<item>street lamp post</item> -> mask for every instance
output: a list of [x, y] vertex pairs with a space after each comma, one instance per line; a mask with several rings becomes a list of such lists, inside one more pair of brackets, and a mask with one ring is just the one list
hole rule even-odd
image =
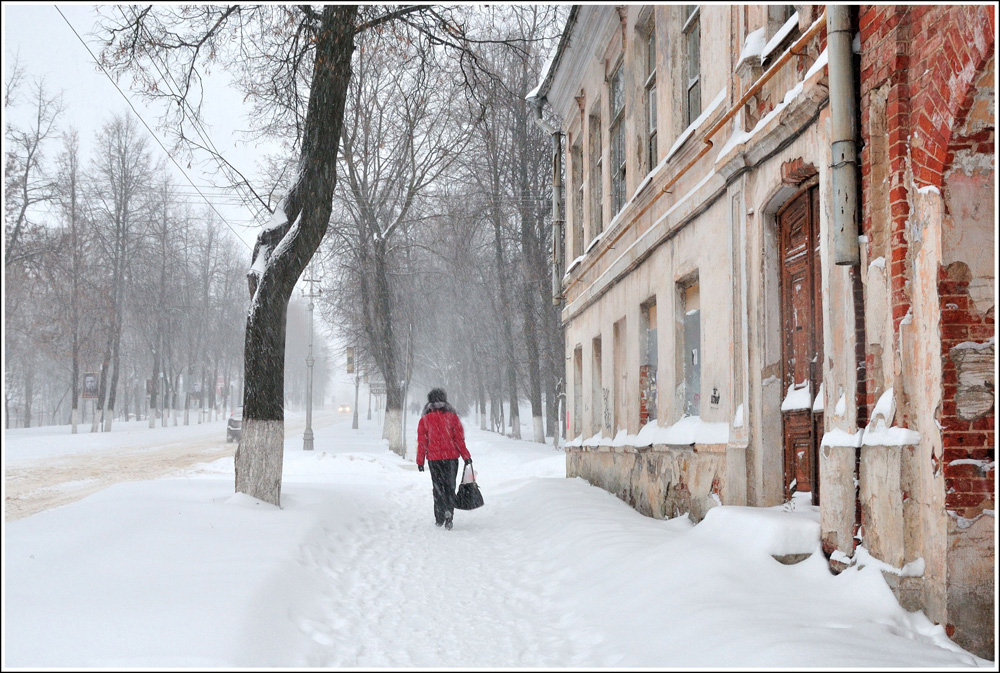
[[315, 279], [303, 279], [310, 284], [310, 290], [307, 295], [303, 289], [303, 296], [309, 299], [308, 307], [310, 318], [310, 328], [308, 350], [308, 354], [306, 359], [307, 369], [306, 412], [306, 426], [303, 438], [303, 450], [314, 450], [314, 434], [312, 428], [312, 388], [314, 359], [313, 354], [313, 313], [314, 307], [313, 298], [321, 294], [321, 289], [315, 290], [312, 283], [320, 282]]

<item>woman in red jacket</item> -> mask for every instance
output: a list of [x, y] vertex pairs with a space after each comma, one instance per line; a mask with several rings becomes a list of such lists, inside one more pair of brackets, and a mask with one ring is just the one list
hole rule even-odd
[[428, 404], [424, 408], [418, 426], [418, 448], [416, 461], [419, 471], [423, 472], [425, 457], [429, 464], [433, 489], [434, 512], [436, 525], [451, 530], [453, 525], [454, 500], [459, 456], [463, 458], [466, 465], [471, 464], [471, 456], [465, 444], [463, 427], [455, 410], [446, 400], [446, 394], [443, 389], [435, 388], [428, 393]]

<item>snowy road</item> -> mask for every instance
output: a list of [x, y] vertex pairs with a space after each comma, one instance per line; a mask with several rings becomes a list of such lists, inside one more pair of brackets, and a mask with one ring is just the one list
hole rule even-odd
[[[29, 475], [27, 467], [45, 457], [67, 466], [33, 482], [73, 486], [73, 480], [120, 481], [80, 499], [5, 524], [3, 668], [285, 668], [709, 667], [818, 668], [887, 667], [995, 667], [957, 647], [923, 615], [901, 609], [878, 570], [872, 567], [831, 575], [821, 552], [794, 566], [781, 565], [771, 555], [819, 550], [818, 509], [717, 507], [695, 527], [684, 517], [662, 522], [641, 516], [613, 496], [578, 479], [566, 479], [563, 452], [465, 427], [487, 506], [472, 512], [457, 512], [453, 532], [434, 527], [429, 475], [386, 449], [376, 422], [351, 431], [349, 416], [316, 417], [316, 451], [302, 451], [301, 430], [286, 432], [281, 509], [233, 492], [233, 446], [218, 442], [224, 426], [172, 428], [157, 441], [138, 429], [91, 436], [47, 436], [43, 430], [5, 433], [7, 474]], [[189, 461], [210, 460], [217, 450], [227, 457], [178, 470]]]
[[[149, 428], [146, 421], [116, 424], [111, 435], [92, 434], [81, 426], [78, 436], [70, 436], [68, 428], [38, 428], [8, 432], [5, 437], [5, 521], [14, 521], [44, 510], [74, 502], [116, 483], [152, 479], [235, 454], [236, 443], [225, 442], [226, 422], [222, 420], [192, 425]], [[305, 425], [304, 415], [295, 415], [287, 420], [286, 433], [302, 433]], [[314, 419], [315, 427], [344, 419], [330, 411], [318, 411]], [[80, 451], [79, 447], [93, 446], [102, 440], [107, 448]], [[42, 452], [42, 457], [31, 457]]]

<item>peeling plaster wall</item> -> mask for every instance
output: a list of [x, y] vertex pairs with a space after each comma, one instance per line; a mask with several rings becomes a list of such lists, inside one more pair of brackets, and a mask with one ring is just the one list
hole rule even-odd
[[956, 641], [975, 652], [991, 651], [996, 634], [982, 628], [982, 623], [994, 623], [995, 558], [995, 347], [989, 340], [995, 337], [995, 119], [994, 58], [990, 58], [977, 76], [952, 132], [942, 190], [943, 210], [938, 290], [941, 315], [942, 404], [939, 413], [943, 450], [944, 495], [947, 518], [947, 583], [948, 627]]
[[[864, 543], [874, 556], [896, 567], [922, 558], [925, 569], [921, 577], [887, 577], [905, 608], [923, 611], [961, 645], [981, 656], [994, 657], [995, 614], [992, 602], [995, 559], [993, 510], [995, 443], [991, 384], [993, 348], [981, 345], [993, 336], [995, 229], [994, 192], [995, 149], [993, 111], [995, 12], [983, 6], [865, 6], [860, 7], [864, 215], [868, 257], [865, 284], [869, 404], [892, 385], [897, 411], [894, 424], [918, 431], [921, 438], [916, 446], [863, 448], [861, 470]], [[900, 513], [902, 520], [902, 559], [897, 550]], [[899, 502], [893, 498], [897, 460]]]

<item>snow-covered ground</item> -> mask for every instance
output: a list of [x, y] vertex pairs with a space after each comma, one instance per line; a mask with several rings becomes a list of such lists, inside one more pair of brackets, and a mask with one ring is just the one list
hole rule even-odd
[[[233, 460], [229, 456], [161, 478], [115, 484], [77, 501], [4, 524], [3, 668], [12, 667], [434, 667], [764, 667], [994, 667], [959, 648], [921, 614], [901, 610], [877, 569], [851, 569], [833, 577], [818, 549], [818, 511], [811, 507], [760, 509], [718, 506], [696, 527], [685, 517], [664, 521], [643, 517], [613, 496], [578, 479], [566, 479], [564, 455], [551, 447], [511, 440], [465, 426], [486, 505], [475, 512], [457, 512], [454, 531], [434, 527], [429, 476], [386, 449], [375, 421], [351, 431], [349, 417], [328, 415], [316, 422], [315, 451], [302, 451], [301, 429], [287, 433], [281, 509], [233, 492]], [[18, 448], [5, 470], [38, 454], [80, 454], [109, 448], [96, 435], [39, 430], [5, 432], [5, 445]], [[806, 549], [817, 553], [797, 565], [782, 565], [770, 556]], [[201, 442], [224, 426], [214, 423], [175, 432]], [[102, 436], [120, 450], [122, 433]], [[408, 424], [411, 448], [416, 423]]]

